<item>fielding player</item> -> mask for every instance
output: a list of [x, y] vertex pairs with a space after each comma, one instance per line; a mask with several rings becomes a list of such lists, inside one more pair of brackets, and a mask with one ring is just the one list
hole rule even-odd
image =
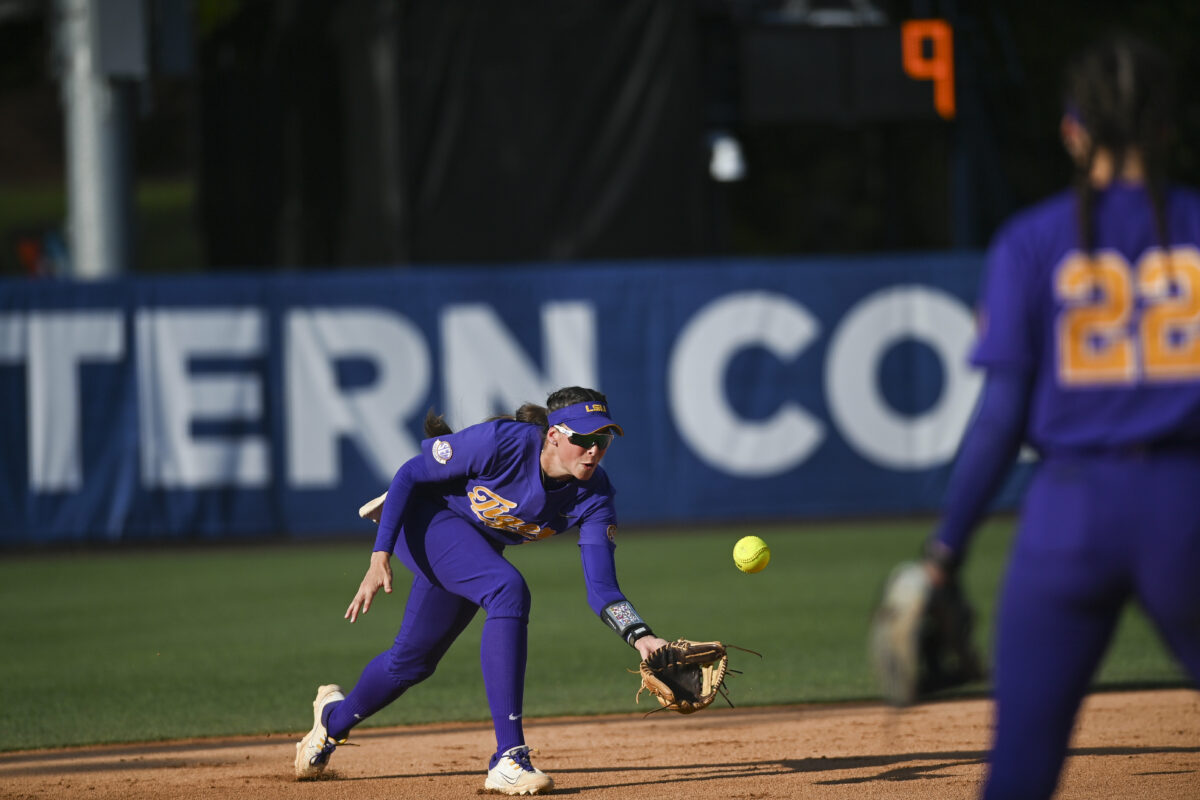
[[1200, 194], [1166, 183], [1165, 162], [1171, 119], [1170, 69], [1161, 57], [1143, 43], [1119, 36], [1096, 46], [1075, 61], [1067, 71], [1061, 137], [1078, 170], [1076, 186], [1018, 215], [999, 232], [991, 248], [981, 310], [981, 336], [972, 359], [987, 370], [983, 395], [952, 474], [945, 517], [926, 549], [935, 580], [962, 561], [969, 537], [1024, 440], [1041, 454], [1028, 493], [1000, 601], [995, 670], [996, 726], [984, 797], [1035, 800], [1052, 796], [1065, 757], [1076, 713], [1127, 601], [1137, 599], [1194, 680], [1200, 681], [1200, 367]]
[[414, 573], [402, 624], [393, 646], [368, 663], [352, 692], [345, 696], [335, 683], [319, 687], [314, 706], [314, 727], [297, 746], [296, 773], [300, 779], [320, 776], [336, 746], [345, 742], [350, 729], [432, 674], [442, 656], [481, 608], [487, 613], [482, 632], [481, 665], [497, 742], [483, 788], [511, 795], [544, 793], [554, 785], [550, 777], [532, 766], [522, 724], [530, 594], [522, 575], [503, 555], [504, 547], [539, 540], [577, 525], [588, 603], [599, 616], [644, 657], [667, 642], [653, 634], [618, 587], [614, 559], [616, 520], [613, 488], [600, 463], [614, 437], [624, 431], [611, 419], [603, 393], [572, 386], [550, 394], [546, 408], [526, 404], [513, 419], [491, 420], [451, 433], [438, 418], [430, 422], [419, 454], [402, 465], [391, 482], [378, 519], [379, 527], [369, 568], [344, 616], [352, 622], [368, 610], [377, 591], [392, 592], [391, 554]]

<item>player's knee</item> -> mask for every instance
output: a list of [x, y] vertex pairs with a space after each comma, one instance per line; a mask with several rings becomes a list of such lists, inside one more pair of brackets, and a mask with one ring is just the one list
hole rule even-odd
[[435, 671], [440, 660], [441, 652], [425, 652], [399, 651], [393, 650], [388, 665], [388, 670], [397, 690], [403, 690], [430, 677]]
[[483, 598], [482, 607], [489, 616], [495, 616], [514, 617], [527, 620], [531, 606], [531, 595], [527, 585], [522, 576], [515, 572], [497, 583], [491, 592]]

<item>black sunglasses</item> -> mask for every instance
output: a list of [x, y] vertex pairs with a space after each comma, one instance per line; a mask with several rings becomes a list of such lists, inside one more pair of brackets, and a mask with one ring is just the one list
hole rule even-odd
[[601, 450], [606, 450], [610, 445], [614, 438], [614, 434], [601, 432], [589, 434], [583, 434], [574, 432], [562, 425], [557, 425], [556, 428], [561, 432], [566, 434], [569, 442], [586, 450], [595, 447]]

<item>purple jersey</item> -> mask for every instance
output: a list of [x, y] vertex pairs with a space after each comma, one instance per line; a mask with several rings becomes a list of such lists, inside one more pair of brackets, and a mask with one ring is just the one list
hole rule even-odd
[[[393, 481], [380, 523], [374, 550], [392, 551], [397, 540], [402, 509], [413, 501], [432, 501], [442, 503], [489, 537], [505, 545], [525, 543], [559, 533], [578, 524], [580, 544], [599, 544], [611, 548], [617, 520], [613, 500], [615, 491], [601, 466], [588, 481], [570, 480], [546, 489], [540, 466], [543, 432], [536, 425], [506, 420], [476, 424], [458, 432], [422, 441], [419, 454], [404, 464]], [[402, 495], [407, 487], [412, 500]]]
[[1048, 452], [1117, 447], [1170, 440], [1200, 440], [1200, 194], [1179, 188], [1168, 192], [1166, 220], [1171, 242], [1166, 256], [1158, 243], [1151, 204], [1145, 188], [1118, 184], [1095, 195], [1095, 258], [1089, 259], [1080, 251], [1075, 194], [1066, 191], [1016, 216], [998, 234], [990, 252], [981, 313], [981, 338], [971, 360], [984, 368], [1018, 369], [1032, 375], [1033, 385], [1026, 439], [1040, 450]]

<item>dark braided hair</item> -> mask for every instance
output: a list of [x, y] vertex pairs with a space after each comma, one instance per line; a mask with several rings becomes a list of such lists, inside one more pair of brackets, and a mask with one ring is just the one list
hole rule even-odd
[[1078, 214], [1082, 248], [1090, 255], [1096, 245], [1093, 220], [1094, 192], [1089, 177], [1098, 148], [1103, 148], [1113, 156], [1114, 177], [1119, 175], [1131, 150], [1136, 149], [1142, 157], [1147, 191], [1152, 205], [1160, 245], [1165, 249], [1168, 243], [1166, 224], [1167, 145], [1174, 112], [1174, 95], [1171, 70], [1166, 59], [1157, 51], [1141, 40], [1125, 35], [1114, 35], [1089, 48], [1072, 63], [1066, 71], [1064, 91], [1067, 113], [1074, 115], [1090, 136], [1090, 148], [1082, 162], [1077, 165], [1074, 182], [1078, 199]]
[[[549, 411], [567, 407], [580, 402], [595, 401], [607, 404], [606, 396], [598, 391], [582, 387], [566, 387], [549, 394], [546, 407], [531, 403], [526, 403], [519, 407], [513, 415], [499, 415], [491, 417], [486, 421], [501, 419], [510, 419], [540, 426], [544, 436], [549, 427], [548, 420]], [[427, 412], [423, 425], [425, 438], [449, 434], [452, 430], [441, 415], [437, 415], [431, 407]]]

